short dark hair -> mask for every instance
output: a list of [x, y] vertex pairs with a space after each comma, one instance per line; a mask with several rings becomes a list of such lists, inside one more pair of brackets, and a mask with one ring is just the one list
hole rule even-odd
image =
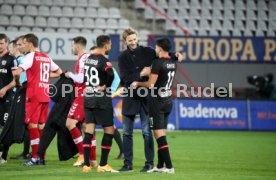
[[97, 46], [93, 46], [90, 48], [90, 52], [91, 51], [97, 48]]
[[6, 34], [2, 33], [0, 33], [0, 40], [4, 39], [6, 43], [7, 41], [8, 43], [8, 38]]
[[76, 36], [78, 37], [73, 38], [73, 40], [75, 44], [79, 44], [83, 46], [84, 47], [86, 47], [87, 41], [85, 37], [81, 36]]
[[32, 43], [35, 48], [39, 47], [38, 46], [38, 41], [39, 41], [37, 36], [35, 34], [31, 33], [27, 34], [24, 36], [24, 39], [26, 39], [26, 41]]
[[167, 38], [164, 38], [156, 40], [156, 45], [162, 48], [164, 51], [169, 52], [171, 48], [171, 44], [169, 39]]
[[98, 36], [96, 40], [97, 44], [97, 47], [101, 48], [106, 44], [109, 42], [110, 42], [110, 37], [106, 35], [101, 35], [99, 36]]

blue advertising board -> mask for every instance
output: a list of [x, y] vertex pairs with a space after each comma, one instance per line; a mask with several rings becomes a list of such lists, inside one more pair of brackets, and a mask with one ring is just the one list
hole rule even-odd
[[250, 109], [251, 119], [250, 117], [251, 125], [251, 130], [276, 130], [276, 102], [274, 101], [250, 101]]
[[172, 46], [171, 51], [181, 52], [183, 56], [185, 62], [230, 62], [253, 63], [276, 63], [276, 37], [219, 37], [179, 36], [172, 36], [174, 35], [167, 36], [161, 35], [153, 36], [153, 35], [148, 37], [148, 42], [150, 47], [155, 47], [155, 43], [156, 39], [165, 37], [170, 39]]
[[248, 122], [247, 105], [246, 101], [230, 100], [197, 100], [179, 99], [177, 103], [177, 107], [179, 122], [179, 129], [216, 129], [220, 130], [224, 129], [239, 130], [248, 130]]

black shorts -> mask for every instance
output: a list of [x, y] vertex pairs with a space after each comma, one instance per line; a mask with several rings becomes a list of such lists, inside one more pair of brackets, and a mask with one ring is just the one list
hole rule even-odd
[[6, 122], [8, 118], [10, 109], [12, 104], [14, 93], [12, 92], [7, 92], [6, 96], [5, 96], [2, 98], [0, 98], [0, 125], [3, 126]]
[[112, 126], [114, 125], [113, 116], [113, 110], [112, 108], [106, 109], [93, 108], [89, 108], [85, 107], [84, 112], [85, 110], [85, 121], [87, 124], [92, 123], [99, 125], [102, 125], [104, 127]]
[[163, 129], [167, 129], [167, 126], [170, 113], [172, 109], [172, 100], [168, 98], [167, 99], [157, 98], [150, 98], [149, 102], [150, 108], [150, 116], [151, 126], [153, 130]]

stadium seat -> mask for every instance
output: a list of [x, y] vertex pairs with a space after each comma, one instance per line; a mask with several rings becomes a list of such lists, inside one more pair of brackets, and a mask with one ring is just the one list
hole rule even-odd
[[167, 15], [172, 19], [177, 20], [178, 18], [178, 16], [176, 10], [170, 7], [168, 10]]
[[200, 27], [199, 25], [200, 29], [205, 30], [209, 30], [210, 28], [210, 24], [209, 26], [208, 20], [205, 19], [201, 19], [200, 22]]
[[179, 5], [177, 0], [169, 0], [168, 5], [168, 7], [175, 9], [179, 9]]
[[181, 20], [182, 19], [189, 19], [190, 16], [186, 9], [181, 9], [180, 11], [179, 9], [178, 16]]
[[181, 10], [185, 9], [189, 9], [190, 7], [189, 2], [188, 4], [188, 0], [179, 0], [179, 9]]
[[33, 29], [32, 27], [32, 32], [43, 32], [43, 29], [38, 27], [34, 27]]
[[246, 0], [247, 4], [246, 6], [247, 10], [251, 9], [249, 10], [256, 10], [257, 8], [255, 3], [256, 2], [252, 0], [248, 0], [247, 2]]
[[168, 4], [166, 0], [157, 0], [156, 6], [159, 8], [166, 9], [170, 8], [169, 7]]
[[276, 35], [276, 31], [274, 30], [269, 29], [267, 32], [267, 36], [271, 37], [275, 37]]
[[202, 0], [201, 8], [202, 6], [201, 10], [206, 9], [212, 9], [212, 6], [209, 0], [204, 0], [203, 2]]
[[175, 25], [171, 23], [171, 22], [167, 20], [165, 24], [165, 30], [168, 31], [176, 31], [176, 29]]
[[103, 7], [100, 7], [98, 10], [98, 18], [105, 18], [105, 19], [109, 18], [108, 9]]
[[107, 14], [109, 14], [109, 18], [113, 18], [117, 19], [121, 18], [120, 10], [117, 8], [113, 7], [109, 9], [109, 13]]
[[243, 35], [242, 34], [240, 30], [236, 29], [234, 29], [233, 32], [233, 36], [239, 37]]
[[55, 29], [48, 27], [44, 29], [44, 32], [53, 33], [55, 32]]
[[[222, 10], [223, 8], [221, 1], [222, 0], [213, 0], [213, 10]], [[231, 1], [232, 0], [230, 0], [230, 1]]]
[[92, 32], [92, 30], [88, 29], [81, 29], [81, 32], [79, 33], [88, 34], [90, 35]]
[[64, 6], [64, 0], [53, 0], [52, 2], [53, 6], [56, 6], [54, 7], [59, 6], [61, 7]]
[[1, 3], [6, 4], [15, 5], [16, 4], [16, 0], [5, 0]]
[[88, 0], [88, 6], [91, 7], [95, 7], [96, 8], [100, 7], [100, 5], [99, 0]]
[[[17, 0], [16, 3], [16, 4], [25, 5], [29, 5], [29, 1], [27, 0]], [[5, 0], [8, 1], [10, 0]]]
[[270, 10], [271, 9], [276, 10], [276, 1], [274, 0], [270, 0], [269, 3]]
[[63, 17], [73, 17], [74, 16], [74, 12], [72, 8], [73, 7], [63, 7], [62, 10]]
[[247, 20], [246, 23], [246, 29], [249, 30], [256, 30], [256, 26], [254, 22], [255, 21], [249, 20]]
[[107, 27], [105, 19], [97, 18], [95, 21], [95, 27], [99, 28], [100, 29], [106, 29]]
[[212, 28], [209, 32], [209, 36], [218, 36], [219, 34], [217, 30], [213, 29]]
[[197, 21], [198, 20], [192, 19], [190, 19], [188, 23], [188, 27], [189, 29], [198, 30], [199, 28]]
[[157, 7], [156, 1], [154, 0], [147, 0], [147, 3], [152, 5], [156, 7]]
[[97, 29], [99, 28], [93, 30], [93, 34], [96, 34], [98, 36], [99, 35], [103, 35], [104, 33], [105, 32], [101, 29]]
[[61, 17], [62, 16], [62, 12], [60, 7], [53, 6], [50, 8], [50, 12], [51, 16], [57, 17]]
[[[2, 32], [6, 31], [5, 27], [3, 25], [2, 27], [0, 23], [0, 31]], [[0, 21], [1, 23], [1, 19]], [[17, 31], [18, 31], [18, 30], [17, 29]]]
[[71, 23], [70, 19], [65, 17], [61, 17], [59, 20], [60, 26], [62, 28], [70, 28], [72, 26]]
[[47, 27], [54, 28], [56, 28], [60, 26], [59, 23], [58, 19], [55, 17], [49, 17], [47, 20]]
[[10, 24], [8, 16], [1, 16], [0, 21], [0, 25], [4, 26], [8, 26]]
[[227, 10], [225, 9], [234, 10], [234, 5], [232, 0], [226, 0], [224, 3], [224, 9]]
[[19, 16], [14, 15], [10, 16], [10, 25], [15, 26], [21, 26], [22, 24], [21, 17]]
[[48, 6], [52, 6], [53, 5], [52, 0], [42, 0], [41, 3], [41, 5]]
[[217, 19], [222, 20], [223, 18], [221, 11], [221, 10], [214, 9], [212, 15], [212, 19]]
[[116, 19], [107, 19], [107, 23], [106, 21], [107, 25], [107, 27], [110, 29], [118, 29], [118, 24]]
[[272, 20], [276, 20], [276, 10], [270, 9], [269, 10], [269, 21]]
[[212, 19], [211, 28], [215, 30], [221, 30], [222, 28], [220, 21], [216, 19]]
[[111, 34], [116, 34], [116, 31], [112, 29], [108, 29], [104, 31], [106, 32], [104, 34], [110, 35]]
[[67, 6], [72, 7], [76, 7], [77, 3], [75, 2], [78, 0], [64, 0], [64, 4]]
[[25, 7], [22, 5], [15, 5], [13, 8], [14, 15], [18, 15], [23, 16], [25, 15]]
[[246, 19], [249, 20], [256, 20], [257, 19], [256, 14], [254, 11], [255, 10], [248, 9], [246, 12]]
[[244, 30], [245, 28], [245, 26], [242, 20], [238, 19], [235, 19], [234, 28], [235, 29], [240, 30]]
[[28, 5], [26, 8], [26, 15], [33, 16], [37, 16], [38, 14], [37, 7], [32, 5]]
[[144, 17], [146, 20], [150, 20], [154, 19], [154, 12], [151, 8], [147, 7], [145, 9]]
[[77, 18], [76, 17], [72, 18], [72, 19], [71, 23], [73, 28], [83, 28], [84, 27], [83, 22], [81, 18]]
[[38, 16], [36, 17], [35, 18], [35, 26], [40, 27], [47, 27], [47, 22], [45, 17]]
[[21, 26], [18, 31], [21, 32], [22, 32], [26, 33], [24, 32], [29, 33], [31, 32], [31, 28], [29, 27], [27, 27]]
[[224, 19], [223, 22], [223, 29], [228, 30], [233, 30], [233, 25], [231, 21], [232, 20]]
[[266, 2], [262, 0], [258, 0], [257, 5], [257, 9], [260, 10], [268, 10], [267, 3]]
[[228, 9], [224, 11], [224, 19], [228, 19], [233, 20], [235, 19], [233, 13], [233, 11]]
[[245, 6], [244, 2], [240, 0], [236, 0], [235, 3], [235, 9], [244, 10], [245, 10]]
[[245, 30], [243, 35], [249, 37], [253, 36], [253, 34], [251, 30]]
[[201, 19], [206, 19], [211, 20], [212, 18], [211, 13], [210, 15], [210, 10], [206, 8], [203, 8], [201, 14]]
[[35, 25], [33, 17], [29, 16], [23, 16], [22, 20], [22, 24], [23, 26], [32, 27]]
[[97, 16], [97, 10], [95, 8], [89, 7], [86, 9], [86, 17], [92, 18], [96, 18]]
[[144, 10], [145, 8], [145, 4], [142, 2], [140, 1], [142, 0], [135, 0], [134, 7], [136, 10]]
[[188, 26], [185, 20], [183, 19], [178, 19], [177, 23], [182, 27], [185, 28], [189, 27]]
[[208, 35], [207, 31], [203, 29], [199, 29], [198, 34], [198, 35], [203, 36], [207, 36]]
[[272, 20], [270, 21], [269, 22], [269, 29], [276, 31], [276, 20]]
[[39, 6], [38, 8], [39, 16], [43, 16], [46, 17], [50, 16], [50, 11], [48, 6]]
[[77, 0], [77, 6], [80, 7], [87, 7], [88, 5], [88, 4], [87, 0]]
[[138, 34], [139, 34], [139, 38], [140, 36], [139, 40], [141, 40], [146, 41], [148, 38], [148, 36], [150, 33], [151, 32], [145, 29], [141, 29]]
[[69, 31], [67, 29], [63, 28], [58, 28], [57, 31], [59, 33], [67, 33]]
[[245, 16], [243, 11], [241, 10], [236, 10], [235, 13], [235, 19], [238, 19], [245, 20]]
[[257, 19], [260, 20], [258, 19], [264, 20], [268, 20], [268, 18], [267, 14], [264, 10], [260, 10], [259, 12], [258, 10], [258, 15]]
[[85, 28], [91, 29], [95, 28], [95, 24], [93, 19], [89, 18], [84, 18], [83, 23]]
[[221, 34], [221, 36], [230, 36], [230, 34], [229, 30], [225, 29], [222, 29]]
[[[154, 15], [154, 19], [157, 20], [165, 20], [166, 18], [162, 15], [155, 11], [153, 11]], [[161, 8], [158, 9], [165, 14], [166, 14], [165, 10]]]
[[193, 7], [190, 11], [190, 19], [200, 19], [200, 15], [199, 14], [198, 9], [193, 9]]
[[262, 37], [265, 36], [264, 33], [265, 32], [261, 30], [257, 30], [256, 33], [257, 38], [258, 37]]
[[[8, 32], [18, 32], [18, 28], [13, 26], [8, 26], [6, 30]], [[0, 30], [1, 32], [1, 27]], [[5, 31], [5, 30], [4, 29], [4, 31]]]
[[129, 21], [126, 19], [120, 19], [119, 22], [119, 29], [124, 29], [129, 28], [130, 24], [129, 26]]
[[69, 33], [80, 33], [80, 30], [79, 29], [71, 28], [70, 30], [69, 28]]
[[86, 14], [85, 13], [85, 9], [82, 7], [76, 7], [74, 10], [74, 17], [84, 18]]
[[[29, 4], [31, 5], [38, 6], [41, 4], [41, 0], [29, 0]], [[44, 0], [42, 0], [42, 1], [43, 1]]]

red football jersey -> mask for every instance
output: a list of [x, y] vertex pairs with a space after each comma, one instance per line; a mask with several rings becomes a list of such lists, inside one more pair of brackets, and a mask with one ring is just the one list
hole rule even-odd
[[49, 94], [49, 88], [50, 72], [53, 71], [57, 71], [59, 68], [52, 60], [47, 54], [40, 52], [32, 52], [24, 56], [24, 57], [20, 66], [21, 67], [26, 71], [27, 77], [27, 92], [26, 96], [27, 100], [37, 102], [48, 102], [50, 101]]

